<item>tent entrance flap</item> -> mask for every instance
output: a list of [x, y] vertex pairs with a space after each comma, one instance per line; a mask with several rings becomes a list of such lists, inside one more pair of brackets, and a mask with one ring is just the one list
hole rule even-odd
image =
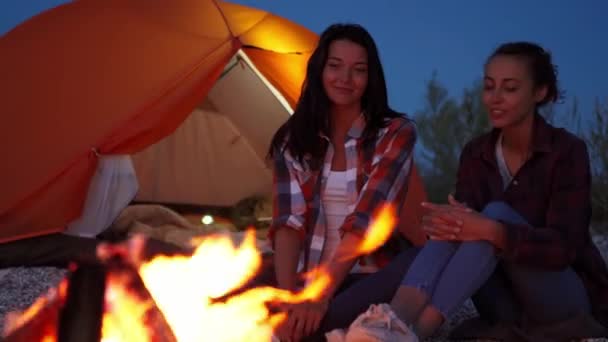
[[140, 189], [136, 201], [207, 206], [232, 206], [242, 199], [256, 195], [268, 195], [271, 189], [272, 174], [266, 162], [267, 151], [273, 134], [289, 117], [291, 110], [286, 101], [256, 69], [244, 53], [240, 50], [228, 63], [222, 75], [200, 104], [173, 134], [133, 156], [134, 163], [140, 185]]

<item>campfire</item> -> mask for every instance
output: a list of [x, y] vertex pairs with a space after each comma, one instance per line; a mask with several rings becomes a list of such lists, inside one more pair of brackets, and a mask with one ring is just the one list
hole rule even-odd
[[[307, 284], [300, 292], [292, 292], [271, 287], [247, 287], [248, 282], [256, 275], [262, 265], [262, 257], [256, 248], [255, 233], [251, 229], [239, 246], [235, 246], [229, 237], [220, 235], [208, 236], [196, 241], [197, 248], [192, 255], [158, 256], [144, 263], [139, 259], [145, 242], [144, 238], [136, 237], [122, 244], [99, 246], [99, 265], [74, 265], [65, 279], [23, 312], [10, 314], [5, 325], [5, 341], [76, 342], [127, 342], [271, 341], [276, 327], [286, 319], [285, 314], [272, 309], [273, 303], [299, 303], [317, 298], [332, 281], [328, 273], [321, 267], [309, 273]], [[393, 206], [385, 205], [376, 216], [357, 250], [357, 255], [370, 253], [385, 242], [392, 232], [395, 220]]]

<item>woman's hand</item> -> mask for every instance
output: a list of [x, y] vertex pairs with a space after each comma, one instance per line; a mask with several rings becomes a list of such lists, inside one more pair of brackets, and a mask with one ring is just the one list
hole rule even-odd
[[468, 207], [466, 203], [463, 203], [458, 201], [454, 198], [452, 194], [449, 194], [448, 197], [448, 203], [452, 206], [458, 208], [464, 209], [468, 209]]
[[461, 229], [463, 223], [461, 219], [454, 215], [453, 216], [454, 209], [465, 211], [470, 211], [465, 204], [456, 201], [452, 195], [448, 195], [448, 200], [449, 204], [434, 204], [426, 202], [420, 204], [429, 211], [422, 218], [422, 227], [430, 239], [441, 240], [453, 240], [455, 237], [455, 233]]
[[326, 312], [328, 307], [328, 300], [317, 300], [293, 304], [280, 304], [279, 308], [287, 314], [287, 319], [275, 332], [278, 338], [282, 341], [297, 342], [314, 333], [319, 328], [320, 323]]
[[494, 221], [467, 207], [463, 204], [458, 202], [450, 195], [447, 201], [451, 204], [443, 205], [428, 203], [423, 203], [422, 206], [430, 211], [422, 220], [424, 224], [423, 228], [431, 239], [443, 240], [466, 241], [489, 240]]

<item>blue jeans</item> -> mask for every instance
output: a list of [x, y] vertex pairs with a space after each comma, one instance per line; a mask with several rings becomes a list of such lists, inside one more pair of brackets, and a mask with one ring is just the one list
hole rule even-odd
[[[497, 286], [497, 277], [502, 273], [494, 271], [499, 261], [491, 244], [485, 241], [459, 242], [429, 241], [414, 260], [401, 284], [420, 289], [429, 296], [431, 305], [438, 309], [445, 317], [449, 317], [465, 300], [475, 294], [474, 302], [481, 315], [485, 314], [494, 320], [505, 321], [518, 320], [524, 310], [528, 316], [538, 322], [549, 322], [563, 319], [576, 312], [590, 312], [591, 308], [587, 294], [580, 278], [571, 268], [555, 272], [530, 269], [520, 265], [514, 265], [501, 261], [499, 266], [506, 271], [506, 279]], [[492, 202], [487, 205], [482, 212], [486, 217], [514, 224], [527, 224], [526, 220], [508, 205], [502, 202]]]
[[[498, 261], [494, 248], [488, 241], [477, 241], [457, 242], [430, 240], [425, 245], [416, 258], [403, 280], [402, 285], [417, 288], [426, 294], [430, 299], [429, 304], [435, 307], [447, 318], [468, 298], [472, 296], [486, 281], [494, 271]], [[508, 217], [509, 221], [518, 221], [523, 222], [523, 218], [516, 212], [502, 203], [495, 202], [487, 205], [481, 213], [486, 216], [495, 219]]]
[[[530, 322], [541, 324], [548, 324], [568, 319], [579, 313], [590, 314], [592, 310], [590, 300], [586, 289], [579, 275], [570, 267], [557, 271], [550, 271], [538, 269], [512, 263], [505, 260], [500, 261], [496, 269], [486, 282], [475, 292], [472, 298], [476, 308], [482, 318], [491, 322], [505, 322], [514, 323], [524, 318]], [[514, 222], [502, 218], [503, 221], [513, 223], [526, 223], [522, 221]]]

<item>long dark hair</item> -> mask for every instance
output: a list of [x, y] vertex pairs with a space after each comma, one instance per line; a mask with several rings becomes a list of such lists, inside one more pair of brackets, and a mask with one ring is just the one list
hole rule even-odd
[[551, 102], [557, 102], [563, 99], [564, 92], [559, 88], [558, 81], [558, 73], [557, 68], [553, 63], [551, 53], [536, 43], [522, 41], [518, 42], [510, 42], [500, 45], [487, 60], [488, 64], [495, 56], [510, 56], [522, 58], [526, 61], [532, 79], [536, 87], [547, 86], [547, 93], [543, 99], [537, 104], [537, 109]]
[[322, 164], [328, 143], [318, 135], [330, 136], [330, 123], [329, 119], [330, 101], [325, 92], [322, 81], [322, 73], [327, 60], [330, 44], [337, 40], [347, 40], [362, 46], [367, 51], [368, 65], [368, 81], [367, 86], [363, 94], [361, 106], [366, 120], [366, 127], [363, 133], [364, 141], [371, 142], [377, 135], [379, 129], [385, 126], [385, 118], [397, 117], [402, 115], [389, 108], [385, 78], [376, 45], [371, 35], [362, 26], [354, 24], [335, 24], [328, 27], [321, 35], [317, 46], [308, 61], [305, 81], [302, 86], [302, 91], [293, 115], [279, 129], [275, 134], [270, 145], [269, 156], [273, 157], [277, 153], [282, 153], [285, 147], [299, 162], [303, 162], [305, 155], [308, 159], [308, 166], [314, 169], [319, 168]]

